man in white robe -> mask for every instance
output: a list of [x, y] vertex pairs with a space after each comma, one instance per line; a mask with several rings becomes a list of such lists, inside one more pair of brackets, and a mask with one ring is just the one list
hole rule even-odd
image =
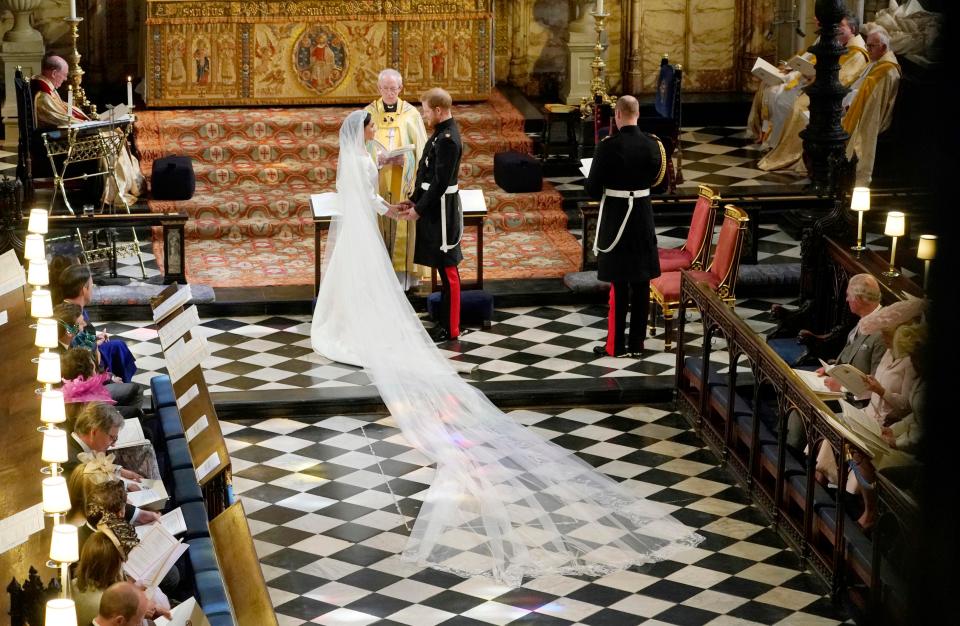
[[[378, 75], [378, 87], [381, 97], [366, 107], [376, 126], [375, 141], [372, 145], [372, 154], [380, 170], [379, 193], [388, 203], [397, 204], [408, 199], [413, 192], [417, 166], [427, 139], [423, 118], [415, 106], [398, 98], [403, 86], [401, 74], [393, 69], [385, 69]], [[396, 272], [405, 290], [418, 286], [422, 269], [413, 262], [415, 239], [415, 229], [407, 222], [380, 217], [381, 232], [386, 243]], [[392, 158], [384, 158], [384, 150], [395, 150], [411, 145], [413, 149]]]
[[[765, 137], [771, 151], [758, 162], [759, 169], [770, 171], [784, 169], [793, 166], [802, 169], [802, 140], [799, 135], [809, 122], [809, 97], [803, 89], [810, 83], [798, 72], [793, 72], [780, 93], [772, 97], [767, 96], [761, 109], [761, 118], [766, 115], [769, 122], [769, 129]], [[858, 33], [859, 23], [855, 17], [849, 15], [841, 21], [838, 40], [847, 50], [839, 59], [840, 68], [839, 79], [844, 86], [849, 86], [857, 77], [867, 63], [868, 57], [864, 41]], [[756, 99], [752, 116], [756, 117]], [[811, 60], [815, 65], [816, 60], [811, 53]], [[750, 128], [757, 126], [755, 121]]]
[[889, 34], [881, 27], [877, 26], [868, 34], [867, 43], [871, 61], [851, 87], [851, 91], [844, 101], [845, 110], [842, 125], [844, 129], [850, 136], [847, 143], [846, 155], [848, 159], [857, 157], [856, 186], [869, 186], [871, 181], [878, 135], [890, 126], [901, 74], [901, 69], [895, 55], [889, 46]]

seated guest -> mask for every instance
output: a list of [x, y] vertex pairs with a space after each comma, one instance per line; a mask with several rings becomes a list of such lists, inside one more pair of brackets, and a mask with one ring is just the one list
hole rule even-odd
[[846, 153], [848, 160], [857, 157], [856, 186], [869, 186], [871, 181], [878, 135], [890, 126], [901, 74], [901, 69], [895, 55], [889, 47], [889, 36], [882, 27], [875, 26], [867, 36], [867, 45], [871, 61], [853, 84], [844, 101], [845, 110], [842, 122], [843, 129], [849, 134]]
[[56, 254], [52, 257], [48, 264], [48, 272], [50, 280], [49, 288], [51, 292], [52, 302], [56, 304], [64, 300], [59, 288], [59, 277], [66, 268], [71, 266], [80, 264], [79, 260], [76, 256]]
[[107, 385], [111, 378], [109, 372], [97, 373], [96, 365], [93, 355], [97, 353], [84, 348], [74, 348], [67, 349], [61, 358], [61, 373], [63, 380], [62, 390], [66, 404], [80, 404], [96, 401], [114, 405], [124, 418], [142, 417], [143, 413], [139, 406], [129, 406], [117, 405], [111, 396]]
[[[869, 333], [880, 332], [886, 349], [874, 375], [867, 375], [865, 380], [871, 391], [870, 402], [864, 410], [867, 417], [876, 420], [881, 426], [888, 426], [904, 418], [911, 411], [908, 403], [917, 379], [909, 353], [916, 349], [918, 342], [905, 353], [894, 354], [893, 347], [895, 333], [900, 326], [911, 323], [921, 315], [926, 305], [926, 300], [910, 299], [887, 306], [862, 319], [861, 329]], [[835, 451], [829, 444], [822, 443], [817, 454], [816, 468], [818, 479], [829, 484], [840, 484]], [[867, 528], [873, 525], [875, 511], [865, 497], [864, 511], [858, 520], [862, 527]], [[858, 477], [852, 472], [847, 477], [845, 489], [848, 494], [859, 493]], [[852, 454], [855, 464], [861, 464], [865, 458], [855, 450]], [[872, 482], [872, 475], [863, 477]]]
[[[146, 618], [149, 606], [147, 598], [143, 590], [128, 582], [120, 582], [112, 585], [102, 592], [96, 617], [92, 621], [93, 626], [141, 626]], [[78, 622], [84, 625], [88, 622]]]
[[[804, 89], [812, 80], [805, 79], [798, 71], [789, 73], [789, 79], [782, 85], [764, 88], [758, 91], [747, 126], [760, 143], [771, 151], [758, 162], [759, 169], [770, 171], [784, 169], [794, 166], [802, 167], [803, 146], [799, 133], [806, 127], [809, 120], [809, 98]], [[865, 43], [859, 33], [859, 22], [856, 16], [848, 15], [841, 20], [838, 41], [847, 51], [839, 58], [840, 68], [839, 79], [844, 86], [851, 85], [868, 61]], [[807, 59], [816, 64], [816, 59], [810, 52], [801, 56], [814, 57]]]
[[[91, 517], [89, 511], [94, 493], [107, 492], [98, 497], [102, 503], [93, 508], [114, 511], [118, 516], [133, 525], [143, 525], [155, 522], [161, 517], [158, 513], [137, 508], [127, 504], [127, 488], [119, 473], [121, 469], [119, 465], [114, 464], [114, 455], [79, 453], [78, 463], [69, 470], [67, 477], [72, 509], [68, 517], [81, 527], [81, 535], [85, 536], [83, 529], [83, 522]], [[110, 507], [113, 498], [117, 498], [121, 501], [119, 506]], [[119, 488], [122, 492], [118, 494], [111, 491]]]
[[75, 484], [74, 476], [77, 472], [72, 472], [70, 489], [72, 505], [77, 492], [83, 499], [84, 520], [78, 527], [79, 546], [82, 547], [87, 538], [95, 532], [99, 523], [105, 519], [112, 517], [125, 521], [126, 509], [126, 489], [122, 481], [105, 473], [99, 481], [91, 480], [85, 475], [79, 486]]
[[[34, 96], [34, 107], [35, 125], [38, 130], [48, 130], [63, 126], [70, 122], [85, 121], [91, 119], [75, 105], [70, 111], [57, 90], [68, 77], [69, 69], [65, 60], [57, 55], [47, 54], [41, 62], [41, 73], [31, 78], [31, 89]], [[115, 177], [120, 184], [120, 199], [127, 205], [133, 205], [146, 186], [140, 170], [138, 161], [130, 152], [129, 147], [121, 150], [114, 168]], [[117, 197], [117, 186], [113, 176], [105, 176], [106, 181], [102, 201], [106, 204], [111, 204]]]
[[923, 351], [927, 344], [926, 327], [923, 323], [900, 326], [894, 336], [893, 349], [896, 357], [908, 355], [917, 377], [909, 398], [910, 413], [889, 427], [882, 427], [882, 437], [893, 448], [913, 455], [916, 454], [919, 442], [922, 436], [922, 428], [925, 410], [926, 386], [923, 368]]
[[[73, 597], [77, 612], [78, 624], [91, 624], [100, 614], [103, 597], [111, 586], [124, 582], [131, 583], [122, 571], [128, 552], [128, 544], [121, 541], [109, 526], [102, 524], [85, 543], [76, 567], [75, 590]], [[152, 588], [144, 594], [145, 601], [144, 615], [148, 620], [161, 615], [170, 618], [169, 602], [164, 594], [156, 588]]]
[[119, 404], [129, 406], [141, 406], [143, 392], [142, 385], [130, 382], [137, 369], [135, 359], [127, 346], [122, 340], [112, 339], [104, 332], [98, 332], [90, 320], [85, 307], [89, 305], [93, 296], [93, 285], [92, 274], [87, 266], [77, 265], [66, 268], [57, 279], [64, 302], [80, 305], [86, 326], [86, 331], [96, 335], [102, 369], [106, 369], [123, 381], [110, 386], [111, 395]]
[[[831, 360], [831, 364], [847, 363], [868, 374], [874, 374], [886, 349], [880, 334], [869, 334], [862, 331], [862, 322], [865, 317], [881, 309], [879, 283], [871, 274], [856, 274], [849, 279], [846, 291], [846, 300], [851, 313], [860, 319], [849, 333], [844, 347], [836, 359]], [[802, 450], [806, 444], [804, 431], [801, 419], [794, 410], [788, 415], [787, 444], [797, 450]], [[841, 391], [839, 383], [832, 378], [827, 377], [824, 382], [826, 386], [834, 391]], [[801, 330], [799, 334], [803, 336], [814, 336], [810, 330]], [[816, 369], [817, 375], [826, 376], [823, 367]]]
[[[86, 404], [77, 417], [71, 435], [68, 439], [69, 462], [64, 466], [65, 470], [71, 470], [80, 462], [79, 453], [105, 453], [117, 441], [121, 429], [125, 424], [125, 420], [115, 407], [102, 402], [91, 402]], [[141, 462], [129, 468], [121, 466], [119, 476], [128, 482], [128, 490], [136, 490], [140, 488], [136, 485], [144, 478], [140, 471], [146, 471], [150, 478], [160, 478], [152, 446], [149, 442], [141, 446], [149, 449], [149, 453], [136, 453], [137, 460]]]

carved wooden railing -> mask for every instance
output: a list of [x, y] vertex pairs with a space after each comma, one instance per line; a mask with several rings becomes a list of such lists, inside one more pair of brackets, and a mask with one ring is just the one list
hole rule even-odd
[[[816, 450], [824, 440], [833, 448], [842, 484], [846, 475], [846, 460], [854, 450], [869, 458], [866, 446], [834, 416], [834, 412], [820, 400], [765, 342], [706, 286], [696, 283], [683, 272], [678, 332], [682, 338], [688, 310], [700, 312], [704, 333], [699, 355], [691, 356], [691, 347], [680, 342], [677, 349], [676, 386], [680, 408], [699, 434], [722, 459], [770, 519], [772, 525], [829, 585], [832, 594], [866, 589], [877, 582], [871, 567], [872, 545], [856, 524], [844, 515], [844, 498], [832, 494], [815, 481]], [[801, 420], [811, 454], [787, 446], [787, 422], [790, 417]], [[726, 363], [709, 366], [715, 340], [722, 340], [729, 355]], [[857, 603], [866, 610], [866, 593], [857, 592]]]

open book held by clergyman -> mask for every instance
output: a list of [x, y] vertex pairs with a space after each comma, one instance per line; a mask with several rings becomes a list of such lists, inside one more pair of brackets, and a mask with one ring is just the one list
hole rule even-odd
[[391, 159], [395, 157], [404, 155], [408, 153], [412, 153], [415, 149], [414, 144], [407, 144], [391, 150], [378, 141], [373, 140], [373, 144], [377, 155], [383, 160]]

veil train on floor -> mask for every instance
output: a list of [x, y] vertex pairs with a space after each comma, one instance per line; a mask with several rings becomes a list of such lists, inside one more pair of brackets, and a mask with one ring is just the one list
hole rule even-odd
[[667, 506], [632, 495], [628, 485], [619, 484], [563, 448], [545, 440], [507, 416], [464, 379], [433, 344], [398, 283], [377, 227], [376, 168], [363, 146], [364, 111], [354, 111], [341, 126], [336, 199], [339, 215], [331, 228], [311, 334], [313, 349], [330, 359], [361, 363], [407, 440], [436, 464], [436, 471], [402, 555], [405, 560], [465, 576], [484, 575], [515, 587], [525, 578], [551, 574], [596, 575], [668, 558], [677, 552], [697, 545], [703, 538], [670, 516]]

